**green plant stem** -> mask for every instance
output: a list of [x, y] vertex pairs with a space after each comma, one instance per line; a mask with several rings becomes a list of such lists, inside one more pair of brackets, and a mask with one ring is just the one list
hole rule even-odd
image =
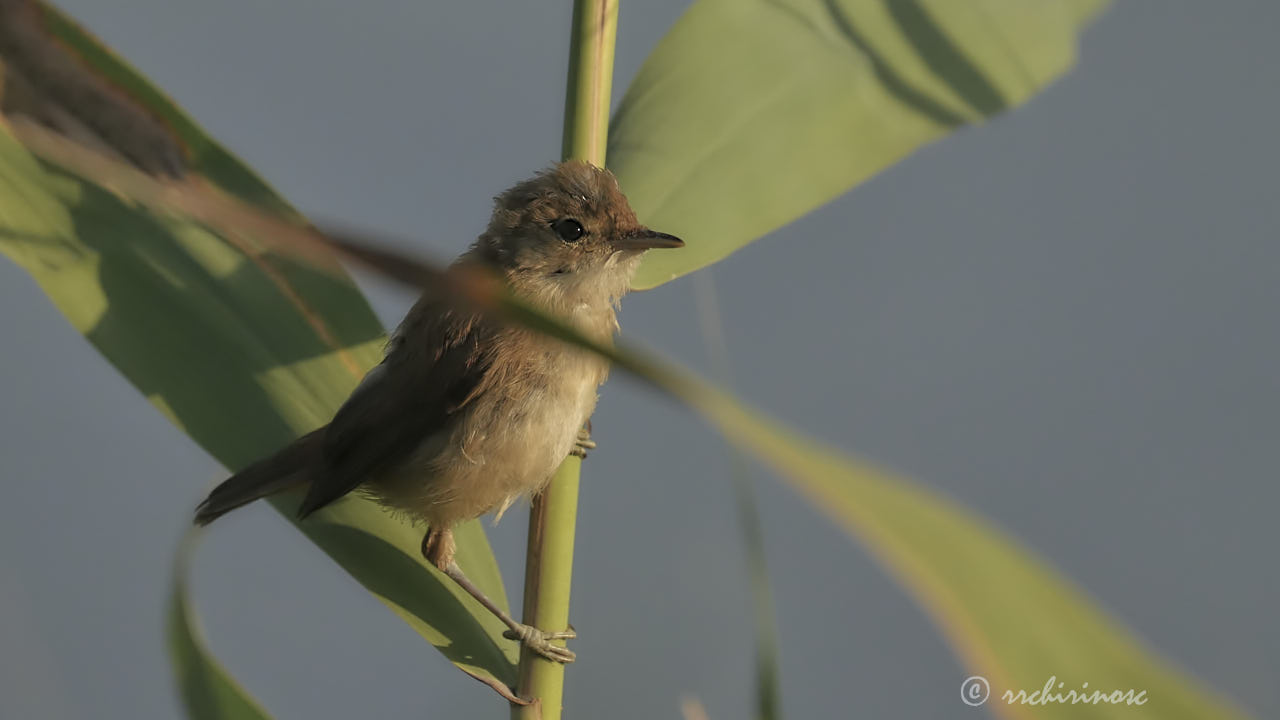
[[[606, 150], [618, 8], [618, 0], [575, 0], [566, 97], [565, 120], [562, 157], [604, 166]], [[523, 606], [523, 622], [548, 631], [568, 628], [574, 542], [581, 461], [573, 456], [564, 462], [546, 490], [533, 500], [530, 517]], [[513, 706], [512, 717], [518, 719], [559, 720], [562, 711], [565, 667], [523, 649], [519, 666], [517, 695], [533, 701], [529, 706]]]
[[575, 0], [566, 99], [562, 155], [564, 159], [578, 159], [603, 167], [605, 163], [618, 9], [618, 0]]
[[[767, 566], [762, 523], [757, 500], [745, 453], [727, 443], [730, 464], [729, 475], [737, 503], [739, 524], [743, 533], [744, 547], [750, 577], [751, 603], [754, 617], [756, 665], [756, 700], [755, 717], [759, 720], [775, 720], [781, 717], [779, 691], [778, 632], [773, 594]], [[717, 380], [726, 388], [733, 387], [732, 363], [719, 306], [713, 271], [707, 268], [694, 275], [695, 304], [709, 361]]]
[[[530, 515], [524, 596], [524, 622], [540, 628], [561, 629], [568, 627], [574, 541], [581, 460], [572, 456], [563, 463], [547, 489], [534, 500]], [[534, 701], [530, 706], [513, 706], [512, 718], [559, 718], [561, 714], [565, 666], [545, 659], [523, 648], [518, 673], [517, 696]]]

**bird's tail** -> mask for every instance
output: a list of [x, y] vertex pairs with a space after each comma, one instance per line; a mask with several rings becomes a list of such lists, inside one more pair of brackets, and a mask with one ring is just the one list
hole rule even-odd
[[254, 501], [310, 481], [309, 472], [319, 448], [319, 443], [324, 427], [305, 435], [276, 453], [246, 467], [214, 488], [205, 500], [198, 505], [195, 514], [195, 524], [204, 526], [226, 513]]

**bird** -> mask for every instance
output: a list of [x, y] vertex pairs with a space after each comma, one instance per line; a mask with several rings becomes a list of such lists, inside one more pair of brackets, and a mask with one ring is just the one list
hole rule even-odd
[[[504, 322], [426, 291], [388, 339], [382, 362], [369, 371], [327, 425], [308, 433], [272, 455], [251, 464], [216, 486], [196, 509], [194, 521], [200, 526], [255, 500], [303, 485], [308, 486], [297, 512], [302, 519], [353, 491], [426, 527], [421, 549], [425, 558], [483, 604], [508, 627], [505, 636], [556, 662], [573, 662], [575, 653], [550, 641], [576, 637], [573, 628], [547, 631], [517, 622], [468, 580], [455, 561], [454, 526], [493, 511], [498, 517], [515, 501], [543, 490], [564, 458], [594, 448], [587, 427], [609, 367], [601, 356], [522, 326]], [[486, 271], [495, 274], [518, 299], [569, 323], [590, 340], [610, 345], [618, 329], [616, 310], [646, 250], [682, 248], [682, 239], [642, 226], [611, 171], [572, 159], [552, 166], [498, 194], [488, 226], [446, 272]]]

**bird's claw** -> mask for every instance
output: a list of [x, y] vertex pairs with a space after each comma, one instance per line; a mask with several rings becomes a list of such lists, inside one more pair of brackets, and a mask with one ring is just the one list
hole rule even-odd
[[569, 454], [575, 456], [585, 459], [587, 457], [588, 451], [596, 448], [597, 444], [591, 437], [589, 423], [579, 431], [573, 448]]
[[567, 648], [551, 644], [551, 640], [566, 640], [576, 638], [576, 633], [571, 626], [567, 631], [551, 632], [545, 632], [529, 625], [519, 624], [515, 628], [504, 631], [503, 636], [508, 639], [516, 640], [537, 654], [549, 660], [565, 664], [574, 662], [577, 654]]

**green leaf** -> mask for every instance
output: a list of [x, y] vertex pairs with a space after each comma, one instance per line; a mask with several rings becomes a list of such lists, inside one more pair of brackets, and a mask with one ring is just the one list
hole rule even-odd
[[666, 378], [667, 383], [711, 421], [742, 451], [758, 458], [790, 482], [822, 512], [866, 546], [881, 563], [909, 591], [942, 632], [965, 666], [990, 681], [990, 707], [1001, 716], [1023, 718], [1079, 718], [1082, 705], [1006, 703], [1004, 691], [1035, 693], [1053, 676], [1066, 685], [1055, 693], [1088, 685], [1088, 690], [1146, 692], [1146, 705], [1089, 705], [1089, 717], [1162, 720], [1245, 717], [1241, 712], [1153, 654], [1046, 562], [961, 507], [922, 486], [802, 438], [776, 424], [754, 414], [729, 397], [686, 379]]
[[192, 720], [270, 720], [270, 716], [229, 674], [209, 651], [188, 596], [187, 579], [190, 553], [194, 545], [194, 530], [181, 544], [176, 564], [173, 588], [169, 603], [167, 635], [170, 656], [187, 714]]
[[685, 238], [685, 249], [647, 254], [633, 287], [650, 288], [714, 262], [830, 200], [918, 148], [959, 128], [1020, 104], [1074, 65], [1078, 28], [1104, 4], [1099, 0], [973, 0], [699, 0], [682, 16], [654, 50], [627, 91], [612, 123], [607, 158], [639, 217], [650, 226]]
[[[304, 265], [242, 236], [218, 235], [205, 226], [170, 214], [152, 212], [34, 158], [6, 131], [0, 133], [0, 250], [29, 272], [71, 323], [165, 415], [228, 468], [239, 468], [329, 420], [366, 370], [379, 360], [384, 330], [353, 283], [341, 271]], [[469, 596], [420, 558], [421, 532], [361, 498], [351, 496], [297, 527], [463, 670], [502, 692], [515, 681], [516, 644], [501, 638], [502, 625]], [[48, 10], [51, 28], [96, 71], [169, 123], [190, 149], [192, 169], [231, 195], [293, 218], [283, 201], [140, 77], [56, 11]], [[474, 582], [503, 607], [507, 602], [499, 571], [481, 527], [473, 521], [457, 529], [458, 561]], [[286, 495], [272, 502], [290, 519], [299, 498]]]

